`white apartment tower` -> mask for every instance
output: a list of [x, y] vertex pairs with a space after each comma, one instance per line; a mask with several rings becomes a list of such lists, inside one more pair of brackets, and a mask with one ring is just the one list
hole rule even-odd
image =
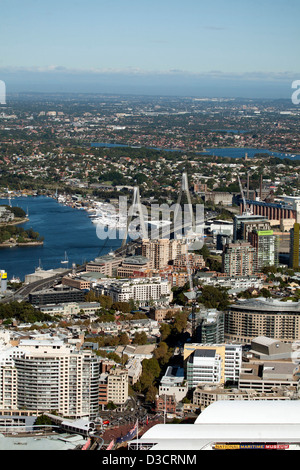
[[49, 340], [21, 340], [19, 346], [1, 352], [0, 366], [0, 378], [1, 382], [0, 395], [0, 405], [2, 409], [20, 409], [35, 410], [39, 412], [57, 412], [63, 416], [76, 419], [86, 417], [94, 418], [98, 415], [99, 403], [99, 363], [97, 357], [91, 351], [79, 351], [58, 339]]

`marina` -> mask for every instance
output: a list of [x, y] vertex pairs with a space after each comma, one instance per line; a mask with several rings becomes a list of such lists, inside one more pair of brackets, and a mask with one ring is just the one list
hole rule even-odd
[[[24, 282], [25, 275], [34, 272], [37, 267], [41, 266], [45, 269], [55, 269], [67, 266], [67, 259], [69, 268], [74, 263], [80, 265], [85, 262], [95, 259], [95, 257], [106, 254], [122, 245], [120, 239], [102, 240], [98, 238], [95, 225], [91, 220], [87, 211], [76, 208], [63, 203], [61, 198], [60, 203], [51, 197], [38, 196], [36, 197], [20, 197], [12, 199], [12, 206], [18, 206], [29, 211], [29, 220], [20, 226], [26, 229], [32, 228], [44, 237], [44, 245], [1, 248], [0, 253], [0, 265], [8, 274], [8, 278], [19, 278]], [[7, 199], [0, 199], [0, 205], [7, 204]]]

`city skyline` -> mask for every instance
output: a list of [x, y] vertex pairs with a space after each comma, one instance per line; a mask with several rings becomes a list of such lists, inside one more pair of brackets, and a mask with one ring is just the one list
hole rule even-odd
[[291, 96], [291, 84], [300, 77], [296, 61], [298, 30], [297, 22], [299, 5], [293, 0], [284, 3], [280, 0], [259, 2], [255, 0], [251, 5], [233, 0], [224, 3], [220, 0], [210, 3], [189, 0], [183, 5], [177, 0], [152, 1], [150, 5], [132, 0], [125, 4], [119, 0], [110, 3], [91, 0], [86, 2], [65, 0], [61, 2], [42, 3], [30, 0], [25, 4], [17, 0], [10, 2], [4, 0], [1, 5], [2, 15], [0, 57], [0, 79], [6, 82], [8, 92], [36, 91], [47, 92], [89, 92], [181, 95], [286, 98]]

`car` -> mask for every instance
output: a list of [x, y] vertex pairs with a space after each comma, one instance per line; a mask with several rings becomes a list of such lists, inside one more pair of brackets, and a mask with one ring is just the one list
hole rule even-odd
[[105, 420], [104, 419], [103, 424], [108, 425], [110, 424], [110, 421], [109, 420]]

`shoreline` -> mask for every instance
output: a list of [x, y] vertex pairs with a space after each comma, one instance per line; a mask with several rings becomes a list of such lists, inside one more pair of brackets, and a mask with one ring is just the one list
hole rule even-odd
[[41, 246], [45, 243], [43, 242], [31, 242], [25, 243], [27, 242], [21, 243], [14, 243], [10, 242], [12, 243], [0, 243], [0, 248], [7, 248], [18, 247], [22, 247], [31, 246], [29, 247], [36, 246]]
[[29, 221], [29, 219], [27, 216], [26, 218], [17, 220], [15, 222], [14, 220], [10, 222], [0, 223], [0, 228], [3, 227], [7, 226], [20, 225]]

